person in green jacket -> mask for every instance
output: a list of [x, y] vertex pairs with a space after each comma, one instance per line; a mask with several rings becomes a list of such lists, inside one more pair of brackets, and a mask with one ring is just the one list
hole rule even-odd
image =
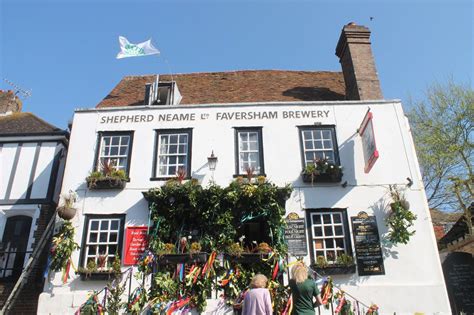
[[289, 282], [293, 301], [293, 310], [292, 315], [315, 315], [315, 308], [313, 300], [315, 297], [317, 305], [321, 305], [322, 301], [316, 284], [314, 280], [308, 277], [308, 268], [302, 263], [297, 263], [292, 269], [292, 278]]

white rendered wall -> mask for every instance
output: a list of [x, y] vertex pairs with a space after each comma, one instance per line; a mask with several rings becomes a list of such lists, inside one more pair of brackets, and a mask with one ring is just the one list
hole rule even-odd
[[[296, 212], [303, 218], [305, 208], [347, 208], [348, 217], [355, 216], [360, 210], [376, 216], [380, 235], [386, 233], [387, 229], [384, 223], [386, 207], [389, 202], [388, 184], [406, 185], [408, 176], [414, 183], [406, 192], [407, 199], [418, 218], [415, 225], [416, 232], [409, 244], [384, 249], [385, 275], [360, 277], [356, 274], [334, 276], [335, 283], [365, 303], [377, 303], [385, 314], [412, 314], [416, 312], [450, 314], [450, 310], [424, 190], [408, 124], [399, 102], [377, 102], [312, 102], [279, 104], [159, 107], [121, 110], [89, 111], [76, 112], [74, 119], [62, 191], [77, 190], [79, 197], [79, 210], [73, 222], [77, 232], [76, 241], [81, 244], [84, 223], [82, 214], [126, 214], [126, 226], [146, 225], [148, 221], [148, 210], [142, 192], [162, 184], [162, 181], [151, 181], [154, 158], [155, 129], [193, 128], [192, 159], [192, 175], [205, 185], [213, 178], [220, 185], [225, 186], [232, 181], [235, 172], [234, 127], [262, 127], [265, 172], [269, 180], [281, 186], [291, 182], [294, 191], [286, 206], [287, 212]], [[300, 173], [302, 168], [298, 126], [312, 125], [316, 123], [336, 125], [336, 133], [344, 175], [342, 182], [348, 181], [344, 189], [340, 184], [309, 184], [301, 182]], [[93, 168], [97, 141], [97, 131], [134, 131], [129, 183], [123, 191], [90, 191], [86, 189], [85, 178]], [[40, 297], [39, 314], [73, 313], [85, 300], [88, 290], [102, 288], [106, 282], [80, 281], [77, 277], [63, 286], [58, 272], [45, 287], [45, 291]], [[374, 132], [380, 156], [370, 172], [365, 174], [361, 140], [356, 131], [370, 106], [373, 117]], [[215, 120], [225, 112], [277, 112], [278, 119], [242, 120]], [[101, 124], [102, 118], [117, 115], [153, 115], [155, 120], [148, 122]], [[282, 119], [285, 111], [327, 111], [327, 117]], [[157, 115], [165, 113], [194, 113], [195, 121], [156, 121]], [[213, 150], [218, 159], [217, 167], [213, 175], [207, 168], [207, 158]], [[74, 264], [79, 262], [79, 251], [73, 254]]]

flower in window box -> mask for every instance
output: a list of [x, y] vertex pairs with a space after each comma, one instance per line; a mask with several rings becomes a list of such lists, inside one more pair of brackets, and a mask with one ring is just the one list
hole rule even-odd
[[316, 159], [305, 167], [302, 173], [303, 181], [306, 182], [336, 182], [341, 180], [343, 174], [342, 171], [342, 167], [331, 162], [326, 158], [322, 159]]
[[200, 253], [202, 249], [201, 244], [198, 242], [195, 242], [191, 243], [189, 252], [192, 254]]
[[101, 170], [92, 172], [90, 174], [86, 179], [89, 189], [111, 189], [116, 188], [123, 189], [128, 178], [124, 170], [116, 169], [114, 162], [110, 161], [105, 162], [101, 163]]

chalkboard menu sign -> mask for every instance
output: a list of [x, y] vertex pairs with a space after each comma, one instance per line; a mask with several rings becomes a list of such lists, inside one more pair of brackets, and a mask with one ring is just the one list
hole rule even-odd
[[366, 212], [361, 212], [355, 217], [351, 217], [354, 238], [356, 258], [358, 269], [358, 274], [362, 276], [371, 275], [384, 275], [385, 273], [381, 248], [377, 224], [375, 216], [368, 216]]
[[297, 214], [293, 212], [288, 215], [286, 219], [287, 226], [285, 230], [285, 239], [287, 243], [288, 247], [288, 253], [298, 257], [302, 256], [306, 256], [308, 254], [307, 249], [307, 240], [306, 233], [305, 222], [304, 218], [300, 218]]
[[469, 314], [474, 314], [474, 259], [471, 254], [462, 252], [453, 252], [448, 255], [442, 265], [446, 284], [451, 306], [452, 312], [455, 314], [459, 314], [462, 312]]

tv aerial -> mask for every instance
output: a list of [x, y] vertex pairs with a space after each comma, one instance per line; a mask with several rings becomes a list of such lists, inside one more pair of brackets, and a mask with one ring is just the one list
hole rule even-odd
[[19, 96], [20, 96], [24, 99], [25, 99], [31, 96], [32, 94], [31, 90], [27, 90], [20, 87], [14, 83], [5, 78], [3, 78], [3, 81], [7, 83], [8, 85], [12, 86], [14, 91], [15, 91], [14, 95]]

